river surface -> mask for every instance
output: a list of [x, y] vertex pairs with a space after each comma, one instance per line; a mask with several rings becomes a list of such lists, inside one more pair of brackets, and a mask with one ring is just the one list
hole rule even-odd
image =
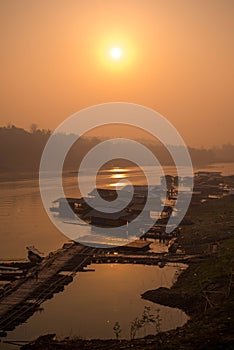
[[[7, 339], [25, 340], [34, 338], [46, 333], [53, 332], [60, 336], [79, 336], [87, 338], [107, 338], [115, 336], [112, 327], [117, 320], [120, 324], [122, 331], [121, 336], [128, 338], [130, 323], [136, 317], [141, 316], [145, 306], [151, 306], [152, 313], [159, 307], [162, 320], [161, 330], [168, 330], [186, 323], [187, 317], [181, 310], [161, 306], [142, 300], [140, 295], [147, 290], [163, 286], [170, 287], [182, 266], [167, 266], [162, 269], [156, 266], [110, 264], [96, 265], [91, 266], [96, 272], [78, 273], [71, 284], [65, 287], [64, 292], [55, 295], [52, 299], [47, 301], [42, 305], [43, 310], [34, 314], [25, 324], [19, 326], [13, 331], [8, 333]], [[61, 247], [68, 239], [60, 233], [47, 216], [42, 204], [37, 180], [22, 180], [9, 182], [0, 182], [0, 260], [26, 260], [26, 246], [34, 245], [41, 251], [46, 254]], [[222, 165], [206, 169], [217, 171], [223, 171], [224, 175], [234, 174], [233, 165]], [[126, 177], [136, 184], [142, 184], [142, 175], [132, 169]], [[66, 194], [74, 196], [73, 189], [76, 178], [69, 176], [66, 180]], [[108, 183], [114, 179], [121, 179], [116, 177], [109, 178], [108, 172], [104, 172], [100, 180], [100, 185]], [[155, 251], [163, 251], [167, 249], [163, 244], [155, 243], [151, 248]], [[153, 333], [155, 329], [146, 329], [139, 336], [149, 332]], [[0, 349], [10, 349], [10, 346], [0, 344]], [[166, 172], [173, 175], [173, 168], [169, 166]]]

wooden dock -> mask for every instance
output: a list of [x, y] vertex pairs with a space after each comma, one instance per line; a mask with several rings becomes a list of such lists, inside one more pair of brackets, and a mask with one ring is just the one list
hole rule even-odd
[[53, 297], [53, 294], [63, 290], [65, 285], [71, 282], [76, 272], [83, 269], [90, 261], [90, 254], [92, 255], [94, 250], [93, 248], [85, 247], [77, 244], [73, 244], [54, 253], [50, 253], [43, 261], [34, 268], [30, 270], [27, 277], [16, 281], [10, 284], [0, 295], [0, 335], [15, 328], [19, 324], [26, 321], [40, 306], [45, 300]]

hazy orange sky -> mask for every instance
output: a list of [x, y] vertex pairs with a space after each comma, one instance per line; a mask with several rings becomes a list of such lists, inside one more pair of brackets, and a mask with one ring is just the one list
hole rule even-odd
[[[31, 123], [37, 123], [40, 127], [53, 129], [66, 118], [82, 108], [95, 104], [116, 101], [123, 101], [141, 104], [153, 108], [169, 119], [177, 128], [189, 146], [212, 146], [233, 141], [234, 121], [233, 117], [234, 105], [234, 0], [92, 0], [2, 0], [0, 4], [1, 53], [0, 58], [1, 79], [0, 90], [0, 126], [9, 123], [29, 129]], [[116, 46], [122, 48], [123, 54], [120, 60], [110, 60], [109, 49]]]

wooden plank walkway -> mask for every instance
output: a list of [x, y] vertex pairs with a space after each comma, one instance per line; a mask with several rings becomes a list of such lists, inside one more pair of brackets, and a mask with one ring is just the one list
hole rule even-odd
[[[75, 244], [69, 247], [50, 254], [39, 264], [35, 268], [31, 270], [28, 277], [24, 279], [16, 281], [11, 284], [10, 288], [0, 295], [0, 331], [13, 330], [19, 323], [23, 322], [35, 312], [42, 302], [51, 297], [55, 293], [62, 290], [66, 284], [70, 283], [77, 271], [88, 264], [90, 260], [90, 254], [92, 255], [93, 250], [94, 249]], [[73, 269], [69, 269], [65, 275], [61, 273], [69, 265], [70, 261], [74, 261], [72, 265]]]

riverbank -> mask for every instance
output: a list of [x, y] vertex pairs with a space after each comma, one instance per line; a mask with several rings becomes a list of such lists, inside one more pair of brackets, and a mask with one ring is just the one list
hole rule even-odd
[[21, 347], [25, 350], [70, 349], [106, 349], [111, 347], [112, 350], [133, 348], [141, 350], [170, 349], [232, 349], [234, 342], [233, 328], [234, 330], [233, 315], [234, 298], [233, 293], [234, 219], [234, 196], [228, 196], [221, 199], [210, 201], [197, 206], [191, 206], [187, 214], [187, 218], [191, 218], [195, 224], [183, 227], [182, 235], [180, 244], [186, 253], [197, 252], [204, 254], [204, 259], [198, 262], [190, 263], [188, 269], [183, 272], [171, 289], [161, 288], [145, 292], [141, 297], [163, 305], [180, 308], [190, 316], [190, 320], [183, 327], [170, 331], [131, 341], [124, 340], [120, 342], [115, 340], [95, 340], [67, 339], [60, 341], [45, 338], [41, 338], [33, 344]]
[[234, 239], [227, 239], [220, 244], [219, 251], [198, 264], [191, 264], [185, 272], [179, 277], [177, 282], [171, 289], [161, 288], [144, 293], [143, 297], [154, 302], [172, 307], [176, 307], [185, 311], [191, 318], [185, 326], [170, 332], [160, 334], [159, 338], [170, 345], [163, 345], [160, 349], [227, 349], [231, 348], [231, 344], [234, 340], [233, 331], [234, 327], [233, 316], [233, 310], [234, 302], [232, 286], [233, 270]]

